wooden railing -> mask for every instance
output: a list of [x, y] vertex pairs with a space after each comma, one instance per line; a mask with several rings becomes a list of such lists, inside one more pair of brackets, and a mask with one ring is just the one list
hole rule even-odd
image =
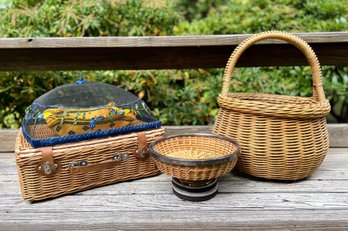
[[[229, 56], [235, 47], [242, 41], [250, 35], [211, 35], [207, 36], [174, 36], [152, 37], [92, 37], [70, 38], [6, 38], [0, 39], [0, 70], [87, 70], [108, 69], [112, 70], [127, 69], [168, 69], [224, 67]], [[277, 66], [308, 65], [303, 55], [293, 46], [281, 41], [270, 40], [251, 47], [241, 58], [238, 63], [239, 66]], [[323, 32], [319, 33], [298, 33], [297, 35], [307, 41], [316, 53], [322, 65], [348, 65], [348, 32]]]

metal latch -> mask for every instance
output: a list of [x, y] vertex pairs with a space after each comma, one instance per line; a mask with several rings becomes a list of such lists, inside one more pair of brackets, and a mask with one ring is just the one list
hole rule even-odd
[[[78, 160], [80, 161], [76, 161], [69, 164], [69, 169], [75, 169], [80, 167], [84, 167], [88, 166], [92, 168], [93, 167], [95, 167], [99, 165], [102, 165], [109, 162], [106, 162], [94, 164], [89, 165], [88, 161], [84, 160]], [[125, 160], [129, 158], [129, 154], [127, 153], [119, 153], [121, 154], [116, 154], [112, 155], [111, 160], [112, 158], [112, 162], [116, 161], [120, 161]]]
[[114, 154], [112, 157], [113, 160], [120, 161], [125, 160], [129, 158], [129, 154], [127, 153], [121, 153], [119, 154]]
[[73, 162], [69, 164], [69, 168], [71, 169], [79, 167], [86, 166], [88, 165], [88, 161], [84, 160], [80, 160], [80, 161]]
[[56, 165], [55, 163], [52, 167], [52, 164], [48, 161], [43, 164], [38, 166], [38, 171], [39, 171], [43, 173], [48, 176], [52, 175], [58, 167], [57, 163]]

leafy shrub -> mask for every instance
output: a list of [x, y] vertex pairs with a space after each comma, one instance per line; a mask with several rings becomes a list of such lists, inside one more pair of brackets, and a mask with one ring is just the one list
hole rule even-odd
[[200, 19], [207, 17], [212, 10], [215, 11], [219, 10], [225, 6], [229, 1], [230, 0], [177, 0], [176, 3], [176, 9], [178, 12], [182, 12], [182, 16], [187, 20], [190, 21]]
[[37, 72], [2, 72], [0, 75], [0, 112], [0, 128], [18, 128], [22, 117], [24, 114], [24, 110], [34, 99], [43, 94], [48, 90], [68, 82], [72, 79], [72, 75], [67, 75], [62, 72], [47, 72], [43, 73]]
[[133, 0], [129, 1], [109, 0], [63, 1], [51, 0], [41, 1], [43, 0], [21, 1], [15, 1], [10, 8], [3, 10], [1, 17], [0, 32], [0, 37], [32, 37], [39, 36], [54, 37], [87, 36], [122, 36], [163, 35], [172, 33], [172, 26], [178, 22], [178, 17], [176, 13], [168, 8], [164, 7], [154, 7], [146, 6], [140, 1]]

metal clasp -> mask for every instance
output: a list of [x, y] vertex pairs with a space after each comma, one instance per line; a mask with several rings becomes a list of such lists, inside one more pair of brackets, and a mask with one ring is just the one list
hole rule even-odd
[[113, 160], [120, 161], [125, 160], [129, 158], [129, 154], [127, 153], [121, 153], [119, 154], [114, 154], [112, 157]]
[[88, 165], [88, 161], [84, 160], [80, 160], [80, 161], [73, 162], [69, 164], [69, 168], [71, 169], [79, 167], [86, 166]]
[[52, 166], [50, 162], [46, 161], [48, 162], [46, 162], [42, 165], [40, 165], [37, 167], [38, 171], [39, 171], [43, 173], [48, 176], [52, 175], [58, 167], [57, 163]]
[[145, 146], [141, 148], [138, 150], [137, 148], [134, 152], [134, 154], [138, 159], [143, 160], [147, 159], [149, 156], [149, 151], [147, 147]]

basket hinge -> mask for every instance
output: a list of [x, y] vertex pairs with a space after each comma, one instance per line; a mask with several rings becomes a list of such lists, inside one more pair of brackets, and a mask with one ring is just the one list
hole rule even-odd
[[150, 155], [149, 149], [147, 143], [146, 135], [145, 132], [139, 132], [138, 134], [137, 132], [138, 142], [138, 146], [137, 148], [134, 152], [135, 157], [140, 160], [144, 160], [148, 158]]
[[50, 177], [54, 175], [57, 171], [59, 167], [58, 163], [53, 160], [52, 154], [53, 148], [51, 147], [44, 147], [39, 149], [42, 153], [41, 158], [41, 163], [36, 167], [37, 173], [38, 171], [41, 175]]

